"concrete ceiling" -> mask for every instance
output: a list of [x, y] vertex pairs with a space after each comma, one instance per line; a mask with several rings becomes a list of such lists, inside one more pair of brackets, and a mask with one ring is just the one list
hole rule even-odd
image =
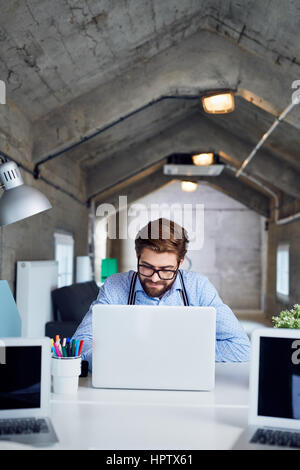
[[[39, 164], [40, 173], [57, 160], [47, 161], [57, 152], [63, 152], [62, 157], [75, 172], [81, 171], [86, 187], [87, 198], [94, 197], [97, 204], [106, 195], [128, 190], [133, 201], [143, 190], [150, 191], [168, 182], [157, 166], [171, 153], [211, 150], [224, 153], [224, 161], [238, 168], [281, 111], [290, 103], [293, 91], [292, 84], [300, 75], [300, 5], [298, 1], [198, 0], [38, 0], [0, 0], [0, 77], [6, 81], [8, 97], [26, 116], [31, 134], [30, 160], [33, 165]], [[299, 179], [300, 175], [300, 109], [296, 106], [255, 157], [247, 169], [247, 173], [265, 185], [293, 199], [300, 199]], [[265, 190], [242, 177], [238, 184], [227, 171], [211, 184], [268, 217]], [[221, 116], [206, 115], [203, 110], [200, 97], [209, 90], [230, 89], [236, 92], [236, 107], [233, 113]]]
[[194, 110], [199, 108], [199, 100], [179, 99], [166, 98], [120, 122], [115, 126], [107, 130], [76, 149], [72, 153], [72, 160], [80, 161], [83, 168], [87, 169], [92, 168], [98, 163], [105, 160], [115, 154], [120, 156], [129, 148], [138, 144], [142, 144], [168, 127], [174, 124], [183, 118], [193, 113]]
[[123, 73], [137, 61], [145, 61], [196, 31], [201, 24], [202, 17], [206, 14], [205, 1], [189, 0], [182, 1], [100, 0], [25, 0], [1, 0], [1, 28], [0, 35], [1, 76], [5, 78], [13, 100], [20, 105], [31, 119], [35, 120], [102, 84]]

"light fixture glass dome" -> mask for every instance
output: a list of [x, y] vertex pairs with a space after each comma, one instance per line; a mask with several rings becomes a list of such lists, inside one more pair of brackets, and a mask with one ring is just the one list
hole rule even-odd
[[188, 192], [192, 192], [196, 191], [197, 187], [197, 183], [196, 183], [189, 181], [182, 181], [181, 186], [182, 191]]
[[214, 154], [212, 153], [202, 153], [194, 155], [193, 154], [192, 158], [194, 165], [199, 166], [208, 166], [213, 164], [214, 162]]
[[206, 113], [216, 114], [220, 114], [229, 113], [233, 111], [235, 107], [234, 100], [234, 96], [232, 92], [225, 92], [221, 93], [217, 93], [202, 97], [202, 101], [203, 107]]
[[0, 226], [4, 226], [21, 220], [47, 210], [52, 207], [47, 198], [37, 189], [24, 184], [23, 180], [18, 167], [16, 163], [11, 161], [5, 163], [0, 166], [0, 181], [3, 185], [4, 191], [0, 200]]

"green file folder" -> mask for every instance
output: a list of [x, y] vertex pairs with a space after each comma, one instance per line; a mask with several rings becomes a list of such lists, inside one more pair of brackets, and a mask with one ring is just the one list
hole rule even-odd
[[118, 269], [117, 260], [116, 258], [106, 258], [102, 260], [101, 267], [101, 282], [103, 282], [111, 275], [115, 273], [117, 273]]

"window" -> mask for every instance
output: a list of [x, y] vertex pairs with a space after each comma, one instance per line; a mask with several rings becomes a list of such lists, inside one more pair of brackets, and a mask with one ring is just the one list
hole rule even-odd
[[69, 285], [73, 283], [73, 269], [74, 247], [74, 240], [72, 235], [64, 233], [54, 233], [55, 247], [55, 260], [58, 261], [58, 288]]
[[279, 296], [289, 297], [289, 245], [285, 244], [280, 244], [277, 249], [276, 272], [276, 291]]

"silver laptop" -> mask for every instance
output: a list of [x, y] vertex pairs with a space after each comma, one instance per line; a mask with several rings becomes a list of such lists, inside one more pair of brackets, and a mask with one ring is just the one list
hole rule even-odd
[[92, 382], [94, 387], [109, 388], [184, 390], [213, 390], [215, 381], [216, 310], [211, 307], [153, 306], [145, 305], [104, 305], [99, 304], [93, 307], [93, 353]]
[[51, 344], [49, 338], [37, 339], [13, 338], [0, 338], [0, 439], [38, 446], [45, 446], [57, 442], [57, 438], [49, 417], [50, 387], [50, 374]]
[[248, 429], [244, 431], [234, 446], [235, 449], [253, 449], [257, 450], [276, 449], [300, 449], [300, 330], [265, 328], [256, 330], [252, 333], [252, 354], [251, 359], [250, 382], [249, 423]]

